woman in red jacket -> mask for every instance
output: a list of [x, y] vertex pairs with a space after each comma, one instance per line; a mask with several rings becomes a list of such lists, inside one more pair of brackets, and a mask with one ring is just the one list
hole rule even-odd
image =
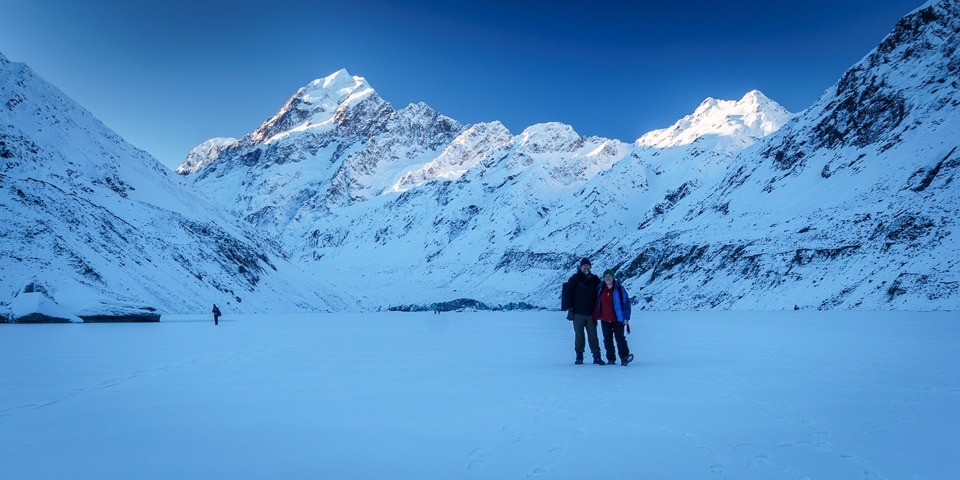
[[[626, 366], [633, 360], [633, 356], [630, 352], [625, 335], [625, 330], [629, 331], [629, 324], [631, 307], [626, 289], [614, 279], [614, 270], [608, 269], [603, 272], [603, 281], [598, 290], [598, 297], [594, 317], [601, 324], [605, 351], [608, 364], [614, 364], [618, 352], [622, 366]], [[616, 340], [616, 349], [613, 347]]]

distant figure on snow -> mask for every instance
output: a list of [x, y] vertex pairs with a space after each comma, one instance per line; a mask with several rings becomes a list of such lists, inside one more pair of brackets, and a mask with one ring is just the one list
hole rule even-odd
[[576, 355], [575, 364], [583, 364], [583, 356], [587, 343], [593, 355], [593, 364], [605, 365], [601, 357], [597, 329], [597, 323], [593, 316], [595, 310], [600, 279], [596, 275], [591, 273], [591, 264], [589, 259], [583, 258], [580, 263], [579, 271], [569, 278], [563, 292], [562, 308], [568, 311], [567, 320], [572, 320], [575, 333], [575, 351]]
[[218, 325], [219, 318], [221, 314], [221, 313], [219, 309], [216, 304], [213, 304], [212, 312], [214, 317], [214, 321], [215, 325]]
[[[603, 282], [597, 290], [597, 297], [596, 308], [593, 318], [599, 321], [601, 325], [606, 356], [608, 364], [615, 364], [618, 351], [622, 366], [626, 366], [633, 360], [633, 356], [630, 352], [624, 332], [629, 333], [629, 324], [631, 309], [629, 298], [625, 288], [614, 279], [615, 270], [608, 269], [603, 272]], [[616, 349], [613, 347], [616, 340]]]

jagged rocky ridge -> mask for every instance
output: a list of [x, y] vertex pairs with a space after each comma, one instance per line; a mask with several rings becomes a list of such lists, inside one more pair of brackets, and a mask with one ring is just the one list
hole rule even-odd
[[518, 303], [556, 309], [557, 285], [573, 271], [580, 256], [590, 256], [598, 268], [616, 267], [641, 309], [786, 309], [791, 308], [956, 309], [959, 302], [955, 241], [957, 147], [960, 143], [957, 82], [960, 15], [956, 1], [930, 2], [902, 19], [883, 43], [852, 68], [810, 108], [793, 117], [757, 91], [737, 102], [708, 99], [696, 111], [670, 128], [646, 134], [635, 143], [577, 135], [569, 125], [541, 123], [514, 136], [497, 122], [464, 126], [420, 104], [397, 110], [378, 97], [366, 81], [342, 71], [306, 86], [260, 128], [209, 159], [190, 177], [197, 186], [282, 243], [284, 250], [311, 268], [333, 273], [365, 308], [425, 307], [461, 299], [492, 307]]

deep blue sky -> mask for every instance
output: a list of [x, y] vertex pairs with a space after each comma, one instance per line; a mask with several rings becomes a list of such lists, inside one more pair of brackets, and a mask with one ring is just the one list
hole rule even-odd
[[420, 101], [465, 124], [501, 120], [515, 135], [534, 123], [557, 121], [572, 125], [578, 133], [632, 141], [649, 130], [665, 127], [692, 111], [705, 98], [736, 99], [756, 88], [794, 113], [808, 107], [850, 67], [876, 46], [902, 16], [923, 4], [923, 0], [687, 1], [650, 2], [594, 0], [575, 4], [553, 1], [360, 0], [326, 1], [260, 0], [215, 1], [193, 0], [0, 0], [0, 51], [11, 61], [26, 63], [132, 143], [145, 149], [172, 169], [181, 162], [192, 147], [213, 136], [243, 136], [274, 114], [299, 87], [342, 68], [365, 78], [396, 109]]

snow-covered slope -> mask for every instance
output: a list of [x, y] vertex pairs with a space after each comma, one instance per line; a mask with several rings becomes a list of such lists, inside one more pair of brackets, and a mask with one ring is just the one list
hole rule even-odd
[[683, 118], [668, 128], [651, 131], [637, 139], [636, 145], [660, 148], [667, 148], [686, 145], [712, 137], [718, 141], [718, 145], [736, 150], [749, 145], [779, 129], [791, 117], [787, 111], [758, 91], [749, 92], [739, 101], [718, 100], [711, 98], [704, 100], [694, 113]]
[[231, 311], [343, 309], [343, 301], [317, 280], [290, 263], [279, 244], [260, 235], [193, 190], [146, 153], [131, 146], [87, 112], [25, 66], [0, 56], [0, 215], [3, 225], [0, 248], [0, 302], [10, 305], [15, 297], [40, 291], [68, 312], [80, 316], [207, 311], [214, 302]]
[[960, 69], [960, 3], [945, 1], [930, 3], [902, 19], [877, 48], [853, 67], [815, 104], [754, 148], [743, 151], [727, 166], [723, 179], [676, 203], [673, 209], [639, 230], [617, 240], [616, 248], [603, 255], [621, 266], [635, 293], [648, 308], [843, 308], [928, 310], [960, 308], [960, 251], [956, 244], [958, 201], [956, 178], [960, 164], [960, 92], [957, 87]]

